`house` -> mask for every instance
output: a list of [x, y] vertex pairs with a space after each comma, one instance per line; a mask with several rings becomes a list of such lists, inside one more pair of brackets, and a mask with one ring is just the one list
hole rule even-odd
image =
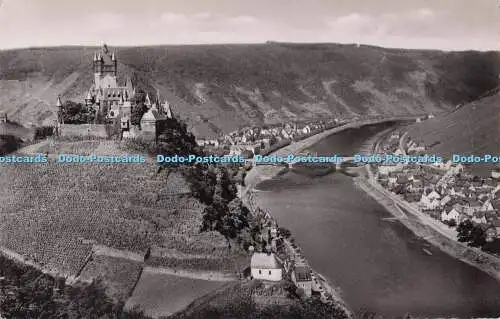
[[392, 172], [400, 171], [403, 169], [403, 165], [399, 163], [398, 164], [388, 165], [380, 165], [378, 168], [378, 170], [379, 174], [386, 175], [387, 175]]
[[394, 155], [399, 156], [400, 155], [404, 155], [404, 154], [402, 150], [398, 148], [394, 153]]
[[470, 216], [474, 215], [474, 213], [480, 211], [482, 204], [479, 202], [475, 200], [471, 200], [465, 208], [465, 213]]
[[389, 176], [388, 180], [388, 184], [391, 185], [392, 185], [396, 184], [397, 178], [396, 176]]
[[251, 274], [254, 279], [266, 280], [271, 281], [278, 281], [282, 280], [282, 267], [280, 263], [276, 257], [273, 253], [253, 253], [251, 260]]
[[497, 238], [499, 233], [498, 233], [496, 228], [494, 226], [490, 225], [486, 230], [485, 232], [486, 236], [486, 241], [489, 242], [493, 241], [496, 237]]
[[433, 199], [437, 200], [441, 199], [441, 195], [437, 192], [434, 190], [428, 194], [427, 197], [429, 199]]
[[444, 222], [449, 222], [452, 220], [453, 220], [458, 223], [459, 219], [460, 219], [460, 215], [459, 211], [452, 207], [448, 207], [443, 210], [441, 214], [441, 221]]
[[464, 166], [463, 165], [459, 163], [458, 165], [454, 166], [453, 166], [447, 171], [450, 172], [452, 174], [456, 175], [462, 172], [463, 172], [464, 168]]
[[156, 103], [142, 116], [140, 121], [141, 135], [150, 136], [156, 138], [161, 130], [161, 129], [165, 124], [167, 117], [157, 108]]
[[277, 238], [278, 236], [278, 230], [276, 226], [277, 225], [272, 225], [270, 228], [270, 234], [271, 238]]
[[491, 172], [491, 177], [495, 179], [500, 179], [500, 171], [498, 168], [496, 169], [495, 170]]
[[443, 197], [440, 201], [440, 205], [443, 206], [444, 206], [452, 200], [451, 196], [447, 195]]
[[485, 216], [484, 212], [475, 212], [471, 219], [473, 223], [478, 224], [487, 224], [488, 221], [487, 220]]
[[310, 297], [312, 293], [312, 282], [311, 271], [308, 267], [304, 266], [296, 266], [293, 271], [291, 275], [292, 282], [299, 288], [303, 290], [305, 295], [305, 296]]
[[500, 234], [500, 219], [496, 219], [491, 222], [492, 227], [495, 228], [495, 231], [498, 237], [498, 234]]
[[492, 211], [494, 210], [494, 208], [490, 201], [488, 200], [481, 206], [480, 210], [481, 212]]

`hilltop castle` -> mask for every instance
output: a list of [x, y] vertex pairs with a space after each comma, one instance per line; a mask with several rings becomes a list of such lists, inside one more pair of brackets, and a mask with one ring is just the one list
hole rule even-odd
[[110, 52], [107, 46], [103, 45], [102, 49], [93, 55], [93, 64], [94, 82], [87, 94], [85, 100], [85, 104], [92, 107], [98, 112], [103, 115], [108, 119], [127, 116], [130, 117], [132, 109], [132, 101], [135, 96], [135, 89], [129, 77], [124, 86], [118, 86], [117, 75], [118, 63], [115, 52]]
[[[85, 97], [85, 105], [94, 109], [103, 119], [120, 121], [121, 130], [128, 133], [124, 135], [138, 135], [132, 131], [138, 131], [138, 128], [133, 128], [130, 121], [133, 110], [136, 106], [136, 89], [132, 83], [131, 79], [127, 77], [124, 85], [120, 86], [117, 79], [118, 69], [118, 62], [116, 53], [109, 50], [105, 43], [99, 52], [94, 53], [92, 68], [94, 76], [94, 80]], [[157, 96], [152, 100], [147, 93], [144, 103], [148, 110], [142, 117], [140, 123], [140, 135], [156, 134], [158, 126], [161, 122], [173, 117], [169, 103], [165, 101], [162, 103], [158, 92]], [[60, 109], [63, 105], [59, 97], [56, 106]], [[60, 118], [59, 123], [63, 124]]]

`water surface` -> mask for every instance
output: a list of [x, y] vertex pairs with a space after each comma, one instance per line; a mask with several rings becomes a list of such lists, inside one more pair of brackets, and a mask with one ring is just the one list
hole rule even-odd
[[[262, 206], [268, 208], [282, 226], [289, 228], [313, 268], [324, 275], [334, 284], [340, 287], [344, 299], [354, 311], [370, 311], [389, 317], [402, 316], [408, 312], [414, 315], [429, 317], [496, 317], [500, 316], [500, 284], [491, 277], [475, 268], [457, 260], [420, 240], [398, 222], [382, 220], [390, 215], [386, 210], [362, 191], [354, 186], [351, 177], [338, 173], [322, 176], [314, 176], [288, 172], [278, 177], [261, 183], [258, 189], [267, 191], [257, 193], [257, 202]], [[387, 124], [350, 130], [328, 137], [311, 148], [319, 154], [339, 153], [346, 155], [355, 153], [366, 144], [367, 139], [386, 128]], [[425, 253], [423, 247], [432, 252], [432, 257]]]

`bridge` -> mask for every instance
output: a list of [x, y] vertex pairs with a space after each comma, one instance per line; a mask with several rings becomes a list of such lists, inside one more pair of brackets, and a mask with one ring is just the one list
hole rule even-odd
[[296, 160], [277, 162], [257, 162], [253, 159], [250, 160], [253, 165], [260, 166], [280, 166], [290, 168], [294, 168], [297, 164], [307, 166], [313, 166], [317, 165], [322, 166], [331, 165], [335, 165], [336, 169], [340, 169], [343, 166], [349, 166], [350, 163], [354, 166], [362, 166], [366, 164], [358, 162], [356, 164], [354, 161], [354, 157], [341, 157], [343, 159], [336, 162], [318, 162]]
[[[345, 122], [334, 128], [326, 130], [317, 134], [327, 136], [333, 134], [335, 134], [348, 129], [359, 128], [368, 125], [382, 124], [383, 123], [392, 122], [415, 121], [416, 119], [428, 115], [420, 115], [392, 117], [370, 116], [372, 117], [358, 118], [351, 122]], [[291, 168], [295, 165], [299, 164], [312, 165], [323, 165], [330, 164], [320, 162], [316, 163], [295, 161], [272, 162], [256, 162], [254, 158], [246, 160], [252, 163], [252, 165], [256, 165], [279, 166]], [[347, 166], [354, 161], [354, 158], [350, 156], [342, 156], [343, 158], [342, 163], [335, 162], [331, 162], [331, 165], [336, 165], [336, 169], [342, 168], [342, 165]], [[366, 165], [364, 163], [355, 163], [356, 166]], [[300, 141], [294, 143], [300, 143]]]

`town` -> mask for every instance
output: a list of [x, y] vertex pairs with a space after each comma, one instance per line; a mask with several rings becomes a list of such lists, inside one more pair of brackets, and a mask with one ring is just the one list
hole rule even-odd
[[[460, 163], [456, 164], [447, 158], [440, 162], [430, 163], [393, 163], [372, 165], [375, 170], [375, 177], [379, 184], [404, 201], [415, 210], [421, 212], [443, 224], [443, 229], [460, 241], [464, 242], [473, 247], [481, 247], [485, 251], [498, 255], [500, 251], [500, 175], [496, 169], [491, 170], [489, 177], [480, 177], [474, 174], [470, 165]], [[382, 152], [387, 153], [415, 155], [424, 155], [428, 147], [399, 132], [395, 131], [382, 142], [380, 146]]]

